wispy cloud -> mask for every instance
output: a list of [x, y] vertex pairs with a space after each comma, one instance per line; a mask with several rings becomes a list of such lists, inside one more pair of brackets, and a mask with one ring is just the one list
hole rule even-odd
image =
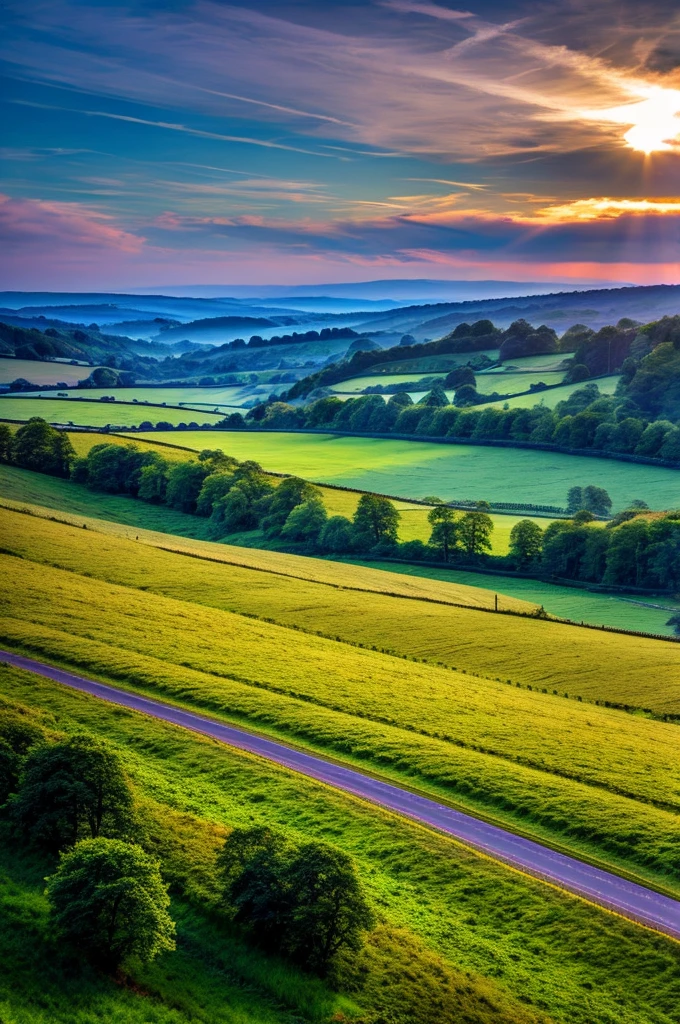
[[144, 245], [145, 239], [118, 226], [112, 217], [96, 209], [87, 207], [81, 203], [49, 202], [32, 199], [16, 199], [0, 193], [0, 241], [5, 255], [19, 249], [23, 251], [36, 249], [49, 251], [51, 258], [55, 258], [61, 251], [89, 251], [96, 249], [107, 251], [116, 250], [129, 254], [139, 253]]

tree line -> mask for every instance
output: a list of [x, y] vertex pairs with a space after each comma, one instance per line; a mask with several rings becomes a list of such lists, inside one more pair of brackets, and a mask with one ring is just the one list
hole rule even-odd
[[[119, 754], [112, 745], [87, 733], [64, 736], [50, 732], [7, 706], [0, 710], [0, 823], [18, 855], [22, 843], [42, 852], [54, 866], [45, 884], [50, 913], [49, 926], [53, 938], [78, 957], [109, 973], [135, 958], [144, 962], [175, 949], [176, 926], [170, 915], [171, 900], [162, 862], [152, 854], [153, 845], [138, 809], [136, 794]], [[297, 842], [267, 826], [234, 829], [225, 839], [214, 864], [215, 910], [224, 920], [233, 922], [251, 941], [323, 978], [334, 971], [340, 954], [361, 948], [364, 934], [374, 928], [375, 916], [350, 857], [330, 844], [317, 841]]]
[[544, 530], [532, 519], [522, 519], [512, 528], [508, 555], [492, 555], [493, 522], [489, 503], [481, 501], [468, 511], [457, 510], [434, 496], [428, 515], [429, 540], [399, 541], [400, 512], [392, 501], [380, 495], [362, 493], [353, 516], [329, 515], [320, 489], [297, 476], [285, 477], [277, 486], [256, 461], [240, 461], [218, 450], [205, 449], [193, 460], [169, 461], [157, 452], [129, 444], [101, 443], [93, 446], [85, 458], [77, 458], [66, 435], [36, 418], [19, 429], [14, 436], [0, 429], [0, 458], [28, 468], [64, 475], [99, 492], [124, 495], [207, 519], [209, 536], [216, 540], [254, 530], [262, 531], [265, 542], [303, 554], [402, 559], [406, 561], [435, 561], [462, 567], [482, 567], [612, 586], [673, 590], [680, 588], [680, 512], [650, 513], [643, 501], [637, 500], [602, 527], [595, 520], [609, 515], [612, 503], [607, 491], [595, 485], [571, 487], [566, 498], [570, 518], [553, 520]]

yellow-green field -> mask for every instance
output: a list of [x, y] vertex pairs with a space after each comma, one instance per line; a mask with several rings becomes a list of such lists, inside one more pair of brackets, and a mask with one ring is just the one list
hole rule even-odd
[[[553, 409], [560, 402], [570, 397], [573, 392], [584, 387], [589, 381], [579, 383], [564, 385], [541, 392], [521, 395], [476, 406], [475, 409], [482, 409], [490, 407], [501, 408], [505, 406], [506, 400], [509, 408], [532, 408], [537, 405], [541, 404], [548, 408]], [[595, 379], [592, 383], [597, 385], [602, 395], [613, 395], [616, 390], [620, 375], [613, 375], [608, 377]], [[546, 384], [551, 383], [544, 378], [547, 374], [540, 377]], [[495, 390], [501, 391], [501, 387], [493, 388], [489, 387], [489, 391]], [[486, 379], [490, 381], [496, 378], [490, 374]]]
[[[99, 400], [102, 396], [115, 396], [116, 402], [155, 406], [160, 405], [191, 408], [196, 407], [209, 411], [216, 409], [233, 411], [255, 396], [266, 397], [273, 391], [282, 386], [245, 384], [244, 385], [212, 387], [189, 386], [179, 387], [118, 387], [114, 388], [65, 390], [64, 393], [70, 400], [85, 399]], [[29, 392], [25, 397], [38, 397], [47, 398], [54, 397], [54, 392], [44, 391]], [[153, 408], [148, 412], [154, 412]]]
[[115, 402], [104, 402], [82, 399], [82, 391], [79, 399], [12, 397], [0, 396], [0, 418], [25, 422], [32, 417], [39, 416], [53, 424], [98, 427], [110, 425], [124, 427], [137, 426], [146, 421], [155, 424], [161, 420], [176, 425], [180, 423], [215, 424], [224, 417], [224, 411], [218, 414], [194, 409], [181, 409], [170, 407], [157, 407]]
[[[343, 566], [343, 584], [313, 582], [265, 568], [271, 554], [258, 552], [259, 568], [205, 561], [57, 523], [3, 511], [8, 554], [1, 556], [2, 570], [11, 583], [0, 624], [3, 643], [141, 689], [372, 767], [524, 830], [673, 885], [674, 844], [680, 842], [677, 726], [563, 698], [593, 688], [617, 701], [624, 691], [640, 705], [652, 691], [667, 710], [679, 708], [678, 647], [668, 644], [401, 597], [347, 588], [351, 567]], [[487, 676], [502, 662], [502, 682], [459, 671], [469, 659]], [[407, 655], [450, 663], [455, 655], [458, 671], [403, 659]], [[394, 651], [399, 657], [355, 647], [356, 642]], [[327, 563], [319, 572], [335, 573], [335, 566]]]

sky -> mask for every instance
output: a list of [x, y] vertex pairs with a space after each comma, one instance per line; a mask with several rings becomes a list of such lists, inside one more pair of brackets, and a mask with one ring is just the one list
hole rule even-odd
[[0, 21], [0, 289], [117, 290], [183, 285], [297, 285], [395, 278], [569, 282], [680, 283], [680, 8], [675, 0], [478, 0], [459, 6], [444, 0], [256, 0], [246, 3], [206, 0], [2, 0]]

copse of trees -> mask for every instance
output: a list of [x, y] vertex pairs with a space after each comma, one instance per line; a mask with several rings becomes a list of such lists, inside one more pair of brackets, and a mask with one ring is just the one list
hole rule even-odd
[[237, 828], [228, 837], [218, 859], [225, 910], [265, 949], [286, 956], [305, 969], [324, 977], [328, 975], [341, 952], [358, 950], [362, 943], [362, 934], [374, 925], [374, 915], [358, 878], [354, 863], [348, 855], [325, 843], [311, 842], [295, 845], [283, 835], [265, 826]]
[[43, 418], [33, 417], [14, 433], [4, 424], [0, 424], [0, 461], [13, 464], [20, 467], [62, 477], [68, 477], [76, 456], [68, 435], [53, 428]]

